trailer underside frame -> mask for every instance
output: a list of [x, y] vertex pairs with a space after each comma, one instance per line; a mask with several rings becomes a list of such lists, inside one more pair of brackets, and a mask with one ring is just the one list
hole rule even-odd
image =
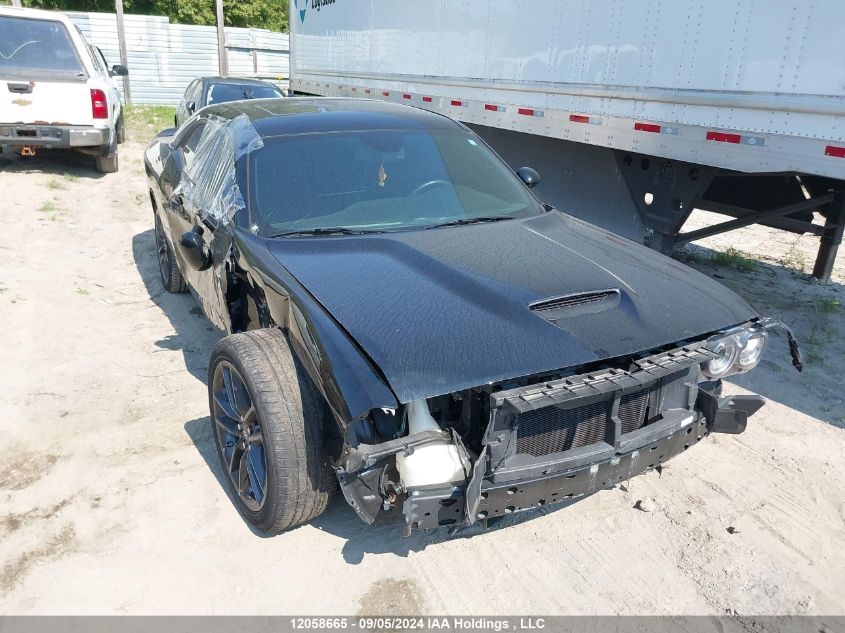
[[[675, 246], [756, 224], [800, 234], [811, 234], [821, 238], [812, 274], [824, 284], [830, 279], [845, 227], [845, 182], [829, 179], [821, 179], [796, 173], [743, 173], [651, 156], [614, 150], [618, 165], [645, 228], [644, 243], [663, 252], [671, 252]], [[683, 227], [694, 208], [724, 215], [734, 218], [707, 227], [684, 232]], [[751, 198], [761, 201], [752, 208], [740, 203]], [[824, 217], [824, 225], [813, 222], [815, 212]], [[811, 180], [813, 192], [803, 184], [803, 180]]]

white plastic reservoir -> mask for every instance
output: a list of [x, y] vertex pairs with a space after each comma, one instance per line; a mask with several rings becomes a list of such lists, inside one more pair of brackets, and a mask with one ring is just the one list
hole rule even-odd
[[[464, 481], [469, 470], [469, 463], [463, 464], [458, 448], [453, 444], [432, 444], [415, 448], [411, 455], [397, 454], [396, 460], [401, 482], [406, 489], [415, 487]], [[406, 405], [408, 420], [408, 436], [427, 431], [440, 430], [439, 426], [431, 415], [425, 400], [415, 400]]]

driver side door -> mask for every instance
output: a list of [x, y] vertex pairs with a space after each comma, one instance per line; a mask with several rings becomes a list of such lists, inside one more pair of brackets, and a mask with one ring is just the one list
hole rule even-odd
[[201, 162], [220, 160], [214, 154], [206, 155], [196, 152], [208, 125], [202, 118], [176, 148], [180, 155], [181, 169], [178, 187], [173, 190], [168, 207], [168, 218], [180, 269], [187, 285], [195, 296], [207, 317], [219, 328], [228, 332], [230, 328], [230, 319], [225, 299], [226, 293], [226, 265], [232, 242], [233, 221], [223, 222], [204, 208], [203, 196], [206, 186], [205, 182], [193, 182], [192, 178], [207, 171]]

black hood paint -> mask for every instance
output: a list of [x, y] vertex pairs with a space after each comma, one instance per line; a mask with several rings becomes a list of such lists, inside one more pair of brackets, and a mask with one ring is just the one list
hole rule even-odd
[[[700, 273], [640, 245], [555, 211], [527, 219], [439, 229], [408, 231], [367, 236], [294, 238], [267, 240], [272, 255], [300, 281], [378, 365], [401, 403], [467, 388], [635, 353], [709, 333], [757, 317], [756, 312], [733, 292]], [[602, 312], [574, 317], [554, 325], [529, 309], [528, 304], [550, 297], [618, 287], [622, 298], [618, 305]]]

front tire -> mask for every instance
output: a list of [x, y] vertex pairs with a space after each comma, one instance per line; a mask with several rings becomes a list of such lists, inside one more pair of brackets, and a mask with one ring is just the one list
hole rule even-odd
[[214, 439], [232, 496], [239, 512], [248, 523], [265, 532], [280, 532], [308, 522], [323, 512], [337, 483], [323, 446], [323, 423], [328, 413], [323, 399], [293, 355], [285, 336], [279, 329], [261, 329], [230, 335], [219, 341], [213, 351], [208, 373], [209, 401]]

